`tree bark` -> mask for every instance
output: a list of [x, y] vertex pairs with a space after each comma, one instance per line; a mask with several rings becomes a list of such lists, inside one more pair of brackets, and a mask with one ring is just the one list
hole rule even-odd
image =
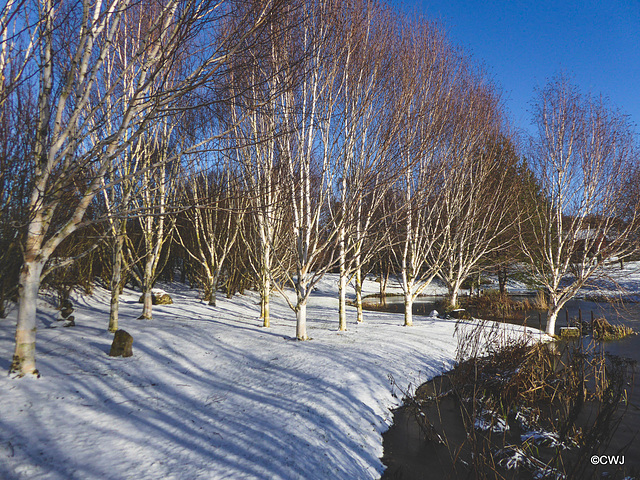
[[459, 306], [458, 303], [458, 299], [459, 291], [458, 289], [454, 289], [450, 296], [450, 303], [451, 307], [457, 308]]
[[297, 303], [296, 318], [296, 337], [298, 340], [305, 341], [309, 339], [307, 334], [306, 323], [306, 301], [302, 301]]
[[143, 311], [140, 317], [137, 318], [140, 320], [152, 320], [152, 294], [150, 286], [145, 285], [143, 288], [142, 299], [143, 297]]
[[[466, 275], [462, 274], [459, 274], [453, 278], [455, 278], [454, 282], [449, 284], [449, 298], [450, 306], [454, 308], [459, 308], [459, 293], [462, 286], [463, 281], [466, 279]], [[478, 290], [479, 293], [479, 287]]]
[[411, 292], [405, 292], [404, 299], [404, 326], [413, 326], [412, 314], [412, 310], [413, 298]]
[[[271, 239], [263, 238], [262, 251], [262, 286], [261, 290], [263, 309], [262, 308], [263, 327], [268, 328], [270, 327], [270, 305], [271, 283], [271, 257], [272, 253], [271, 249], [270, 240]], [[274, 236], [269, 233], [270, 238]]]
[[270, 328], [270, 294], [268, 293], [270, 290], [270, 282], [267, 280], [265, 284], [265, 288], [264, 289], [262, 302], [263, 306], [263, 328]]
[[340, 265], [339, 290], [339, 331], [347, 331], [346, 310], [346, 296], [347, 282], [346, 273], [344, 265], [343, 249], [341, 244]]
[[355, 274], [355, 285], [356, 297], [357, 319], [358, 324], [363, 322], [362, 292], [362, 271], [360, 267], [358, 267]]
[[39, 373], [36, 368], [35, 357], [36, 335], [37, 328], [36, 323], [37, 300], [40, 283], [40, 277], [45, 263], [34, 260], [25, 260], [20, 273], [18, 317], [15, 338], [15, 350], [9, 374], [18, 377], [23, 377], [29, 375], [39, 377]]
[[207, 272], [205, 273], [204, 286], [204, 296], [203, 300], [207, 302], [211, 306], [215, 306], [215, 299], [212, 305], [212, 298], [214, 294], [214, 281], [212, 276]]
[[121, 291], [122, 270], [123, 256], [123, 247], [124, 239], [123, 235], [118, 235], [114, 241], [112, 258], [113, 264], [113, 269], [110, 287], [111, 291], [110, 312], [108, 331], [113, 333], [118, 330], [119, 314], [119, 298]]
[[211, 293], [209, 301], [209, 305], [215, 307], [217, 299], [217, 291], [219, 283], [219, 280], [222, 269], [222, 264], [220, 264], [216, 270], [213, 277], [212, 282], [211, 289]]
[[550, 307], [547, 313], [547, 320], [546, 333], [550, 335], [555, 335], [555, 326], [557, 318], [560, 308], [558, 307]]

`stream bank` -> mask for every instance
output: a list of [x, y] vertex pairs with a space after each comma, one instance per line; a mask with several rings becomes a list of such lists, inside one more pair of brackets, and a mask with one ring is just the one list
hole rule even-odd
[[[466, 360], [451, 371], [420, 386], [412, 396], [405, 397], [404, 405], [394, 412], [394, 424], [383, 436], [385, 472], [382, 479], [509, 478], [560, 478], [573, 479], [596, 478], [636, 478], [640, 472], [640, 460], [632, 447], [634, 438], [626, 439], [617, 434], [621, 425], [629, 425], [627, 391], [632, 372], [633, 362], [606, 354], [596, 346], [584, 351], [580, 341], [527, 346], [523, 343], [506, 346], [488, 356]], [[593, 455], [624, 455], [624, 465], [593, 465], [590, 460]]]
[[[503, 400], [490, 415], [480, 403], [465, 404], [464, 395], [450, 393], [457, 388], [452, 381], [458, 374], [453, 371], [420, 386], [394, 414], [394, 424], [384, 435], [384, 463], [388, 466], [382, 479], [507, 478], [600, 478], [603, 473], [609, 478], [640, 478], [640, 395], [639, 376], [633, 374], [640, 355], [640, 336], [633, 335], [613, 342], [596, 342], [590, 335], [568, 342], [555, 342], [555, 350], [565, 350], [557, 357], [559, 368], [574, 375], [574, 394], [536, 408], [537, 422], [547, 423], [544, 431], [539, 423], [537, 432], [522, 413], [528, 407]], [[631, 304], [622, 308], [608, 303], [577, 300], [570, 303], [558, 326], [564, 326], [564, 319], [576, 320], [581, 315], [588, 317], [593, 310], [596, 316], [610, 318], [612, 323], [627, 325], [638, 331], [640, 320], [640, 304]], [[605, 455], [624, 455], [624, 465], [616, 467], [591, 464], [589, 453]], [[599, 399], [594, 396], [595, 380], [594, 365], [599, 362], [602, 371], [607, 370], [611, 383], [601, 383]], [[493, 371], [491, 377], [506, 379], [520, 367], [521, 359]], [[535, 312], [530, 312], [512, 323], [527, 323], [536, 327], [541, 319], [544, 327], [547, 319]], [[415, 314], [425, 314], [438, 306], [439, 297], [424, 299]], [[576, 445], [558, 444], [560, 433], [566, 437], [572, 428]], [[582, 371], [584, 379], [582, 386], [576, 389], [575, 374]], [[476, 393], [484, 389], [475, 382], [466, 381]], [[608, 398], [602, 396], [606, 385], [610, 386]], [[574, 362], [568, 361], [569, 349]], [[489, 431], [483, 431], [478, 425], [484, 425]], [[595, 438], [596, 432], [602, 432], [601, 438]], [[584, 374], [591, 367], [591, 377]], [[585, 395], [577, 394], [578, 389], [585, 391]], [[540, 461], [537, 466], [534, 451]], [[486, 463], [476, 460], [485, 457]], [[587, 440], [592, 444], [579, 444]], [[521, 468], [506, 468], [517, 465]]]

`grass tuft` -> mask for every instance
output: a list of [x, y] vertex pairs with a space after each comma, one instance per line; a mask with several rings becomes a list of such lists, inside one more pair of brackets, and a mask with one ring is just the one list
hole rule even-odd
[[624, 325], [613, 325], [604, 318], [596, 318], [593, 322], [593, 335], [596, 340], [603, 341], [608, 341], [620, 339], [630, 335], [636, 334], [633, 329]]

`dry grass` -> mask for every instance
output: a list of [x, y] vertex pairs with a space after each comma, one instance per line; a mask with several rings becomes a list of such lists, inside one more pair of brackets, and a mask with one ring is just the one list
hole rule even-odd
[[[452, 387], [432, 400], [437, 404], [452, 396], [459, 407], [466, 431], [461, 444], [449, 444], [445, 425], [442, 432], [434, 432], [425, 409], [416, 404], [416, 417], [425, 431], [426, 439], [445, 439], [454, 470], [471, 478], [526, 478], [549, 475], [569, 479], [589, 478], [600, 473], [589, 461], [590, 455], [603, 454], [603, 449], [615, 431], [621, 419], [618, 409], [626, 397], [625, 386], [630, 374], [630, 364], [622, 359], [606, 356], [594, 341], [586, 350], [580, 341], [560, 347], [556, 343], [528, 346], [524, 341], [495, 341], [497, 347], [489, 352], [468, 346], [481, 344], [480, 331], [476, 330], [460, 337], [459, 365], [447, 376]], [[520, 458], [522, 463], [514, 466], [515, 458]], [[489, 425], [486, 429], [479, 428], [478, 424]], [[534, 434], [521, 436], [518, 432]]]
[[543, 292], [539, 291], [535, 297], [531, 300], [527, 299], [516, 301], [506, 294], [502, 294], [496, 290], [484, 291], [482, 295], [470, 297], [465, 300], [465, 307], [476, 310], [479, 316], [486, 315], [496, 318], [506, 318], [511, 319], [519, 317], [522, 312], [533, 310], [546, 310], [548, 307], [548, 303]]
[[546, 296], [542, 290], [538, 290], [534, 298], [531, 303], [531, 308], [538, 310], [548, 310], [549, 306], [548, 300]]
[[593, 322], [593, 335], [596, 340], [601, 341], [617, 340], [636, 333], [633, 329], [624, 325], [613, 325], [604, 318], [596, 318]]

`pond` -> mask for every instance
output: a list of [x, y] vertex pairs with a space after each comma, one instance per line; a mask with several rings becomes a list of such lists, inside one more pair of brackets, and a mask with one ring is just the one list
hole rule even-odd
[[[613, 324], [625, 324], [640, 333], [640, 303], [628, 303], [624, 304], [580, 299], [573, 299], [566, 304], [556, 323], [556, 331], [559, 332], [561, 327], [567, 326], [567, 320], [572, 321], [580, 317], [585, 321], [590, 321], [591, 317], [603, 317]], [[640, 471], [640, 401], [640, 375], [635, 374], [627, 386], [628, 398], [624, 420], [619, 426], [611, 443], [605, 453], [613, 455], [620, 449], [629, 445], [626, 455], [626, 463]], [[620, 340], [605, 342], [601, 345], [608, 354], [624, 357], [640, 362], [640, 335], [632, 335]], [[429, 473], [429, 464], [434, 460], [421, 448], [415, 448], [413, 458], [403, 458], [401, 461], [411, 463], [409, 471], [421, 472], [415, 476], [409, 475], [404, 478], [437, 478]], [[432, 310], [442, 311], [444, 296], [426, 296], [416, 299], [413, 310], [414, 315], [429, 315]], [[518, 318], [505, 320], [511, 323], [523, 324], [544, 330], [546, 326], [546, 311], [531, 310], [520, 314]], [[384, 310], [378, 306], [373, 306], [365, 301], [363, 308], [371, 308], [378, 311], [403, 312], [403, 296], [389, 296]], [[402, 435], [419, 435], [419, 429], [405, 425]], [[529, 297], [515, 294], [511, 299], [519, 301]], [[584, 343], [592, 341], [590, 336], [583, 338]], [[406, 439], [402, 441], [406, 449]], [[501, 320], [496, 318], [487, 318], [493, 320]]]
[[[592, 313], [595, 318], [604, 317], [611, 323], [621, 323], [629, 326], [635, 330], [640, 332], [640, 303], [628, 303], [622, 304], [618, 303], [602, 302], [580, 299], [574, 299], [567, 302], [556, 322], [556, 332], [562, 327], [567, 326], [567, 319], [572, 320], [580, 318], [585, 321], [590, 321]], [[546, 310], [530, 310], [525, 312], [517, 312], [516, 318], [508, 318], [503, 320], [520, 325], [525, 324], [534, 328], [546, 329], [547, 319]], [[404, 300], [402, 296], [386, 296], [386, 307], [380, 307], [377, 297], [370, 297], [363, 299], [363, 309], [368, 310], [382, 311], [400, 313], [404, 312]], [[445, 296], [421, 296], [413, 303], [413, 315], [429, 315], [431, 311], [436, 310], [442, 313]], [[535, 296], [518, 294], [509, 296], [513, 301], [532, 300]], [[502, 321], [503, 319], [486, 315], [481, 317], [490, 320]], [[477, 312], [469, 311], [473, 315], [479, 316]]]

